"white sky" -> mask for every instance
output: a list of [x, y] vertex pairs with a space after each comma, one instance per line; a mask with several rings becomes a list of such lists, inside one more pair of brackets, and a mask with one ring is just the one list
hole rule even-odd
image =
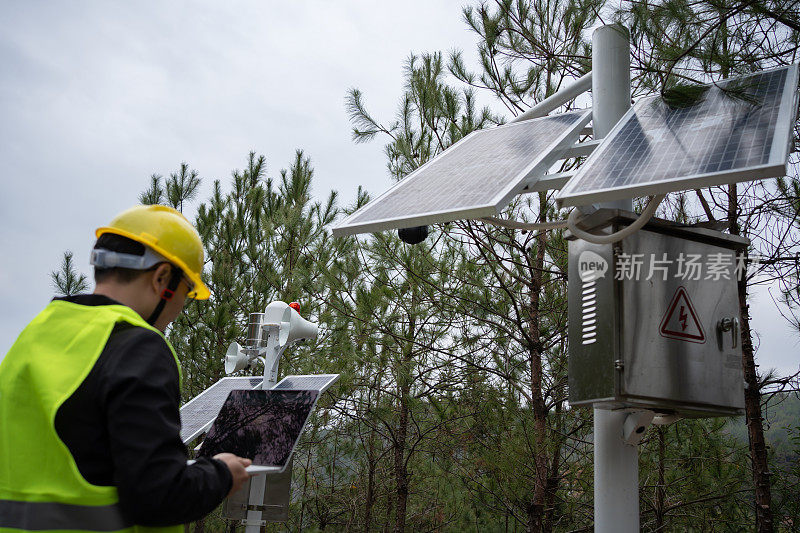
[[[343, 102], [349, 87], [362, 89], [369, 109], [378, 119], [392, 119], [402, 90], [404, 61], [410, 54], [460, 48], [474, 60], [476, 39], [461, 19], [461, 0], [408, 0], [404, 2], [368, 2], [363, 0], [278, 2], [270, 0], [213, 2], [8, 2], [3, 5], [0, 23], [0, 174], [4, 191], [0, 196], [0, 359], [22, 328], [53, 297], [49, 273], [58, 267], [64, 250], [73, 250], [79, 270], [90, 274], [88, 259], [94, 229], [137, 201], [153, 173], [167, 175], [185, 161], [205, 180], [201, 200], [217, 177], [227, 184], [232, 168], [242, 168], [251, 149], [266, 156], [270, 177], [289, 165], [296, 149], [303, 149], [315, 168], [314, 192], [320, 200], [332, 189], [340, 191], [343, 205], [353, 200], [358, 184], [377, 194], [389, 185], [381, 141], [356, 146], [350, 139], [351, 128]], [[751, 311], [761, 339], [760, 368], [777, 367], [785, 373], [798, 369], [798, 341], [766, 293], [755, 298]]]

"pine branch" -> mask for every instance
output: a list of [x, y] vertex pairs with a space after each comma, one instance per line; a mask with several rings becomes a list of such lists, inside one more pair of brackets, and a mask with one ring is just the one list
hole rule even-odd
[[[787, 16], [787, 12], [780, 13], [767, 7], [766, 3], [759, 3], [753, 6], [752, 7], [753, 12], [764, 14], [785, 25], [795, 31], [800, 33], [800, 23], [797, 17], [797, 12], [794, 13], [795, 17], [793, 18]], [[794, 2], [795, 7], [798, 5]]]
[[140, 194], [138, 198], [140, 203], [146, 205], [161, 204], [164, 200], [164, 196], [165, 192], [161, 184], [162, 175], [157, 174], [152, 174], [149, 188]]

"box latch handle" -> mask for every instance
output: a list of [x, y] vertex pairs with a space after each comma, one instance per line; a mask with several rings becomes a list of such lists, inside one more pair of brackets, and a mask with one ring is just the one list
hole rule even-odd
[[730, 331], [732, 340], [732, 348], [736, 348], [738, 344], [738, 340], [740, 335], [740, 326], [738, 317], [727, 317], [720, 320], [717, 325], [718, 335], [718, 340], [720, 349], [724, 349], [723, 338], [723, 333]]

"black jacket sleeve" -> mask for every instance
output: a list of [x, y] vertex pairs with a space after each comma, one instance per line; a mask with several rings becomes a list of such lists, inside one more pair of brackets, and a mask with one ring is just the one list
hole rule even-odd
[[232, 478], [228, 467], [220, 461], [202, 458], [192, 465], [187, 467], [187, 451], [179, 436], [180, 428], [179, 404], [180, 400], [178, 369], [170, 350], [159, 335], [144, 328], [133, 327], [112, 335], [115, 355], [105, 359], [102, 374], [104, 379], [99, 391], [100, 402], [104, 407], [114, 472], [114, 484], [118, 489], [122, 512], [130, 521], [145, 526], [166, 526], [194, 521], [209, 513], [221, 502], [231, 488]]

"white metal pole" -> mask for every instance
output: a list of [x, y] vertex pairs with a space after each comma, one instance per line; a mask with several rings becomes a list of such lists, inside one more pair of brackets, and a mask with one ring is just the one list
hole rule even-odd
[[623, 440], [623, 424], [629, 413], [622, 411], [616, 411], [594, 408], [594, 521], [595, 531], [599, 533], [635, 533], [639, 531], [638, 472], [638, 446], [626, 444]]
[[[262, 386], [262, 390], [268, 390], [272, 388], [276, 385], [276, 380], [278, 363], [280, 356], [278, 343], [280, 331], [278, 327], [271, 327], [264, 330], [267, 335], [267, 344], [265, 356], [264, 372]], [[267, 479], [267, 474], [253, 476], [250, 481], [249, 505], [255, 509], [264, 505], [264, 497], [266, 489]], [[246, 524], [245, 533], [257, 533], [261, 532], [262, 514], [261, 510], [248, 510], [246, 520]]]
[[[599, 533], [634, 533], [639, 531], [638, 473], [638, 447], [627, 444], [623, 440], [625, 420], [629, 413], [594, 408], [594, 515], [595, 531]], [[592, 98], [594, 139], [599, 139], [606, 136], [630, 107], [630, 47], [628, 30], [618, 25], [606, 25], [595, 30], [592, 37]], [[605, 207], [632, 210], [632, 199], [603, 204], [599, 207]]]
[[[592, 105], [593, 117], [592, 122], [594, 139], [600, 139], [606, 136], [630, 107], [631, 99], [630, 76], [630, 53], [629, 34], [626, 28], [618, 25], [607, 25], [594, 30], [592, 37]], [[601, 206], [632, 210], [632, 200], [622, 200], [622, 201], [606, 203]]]

